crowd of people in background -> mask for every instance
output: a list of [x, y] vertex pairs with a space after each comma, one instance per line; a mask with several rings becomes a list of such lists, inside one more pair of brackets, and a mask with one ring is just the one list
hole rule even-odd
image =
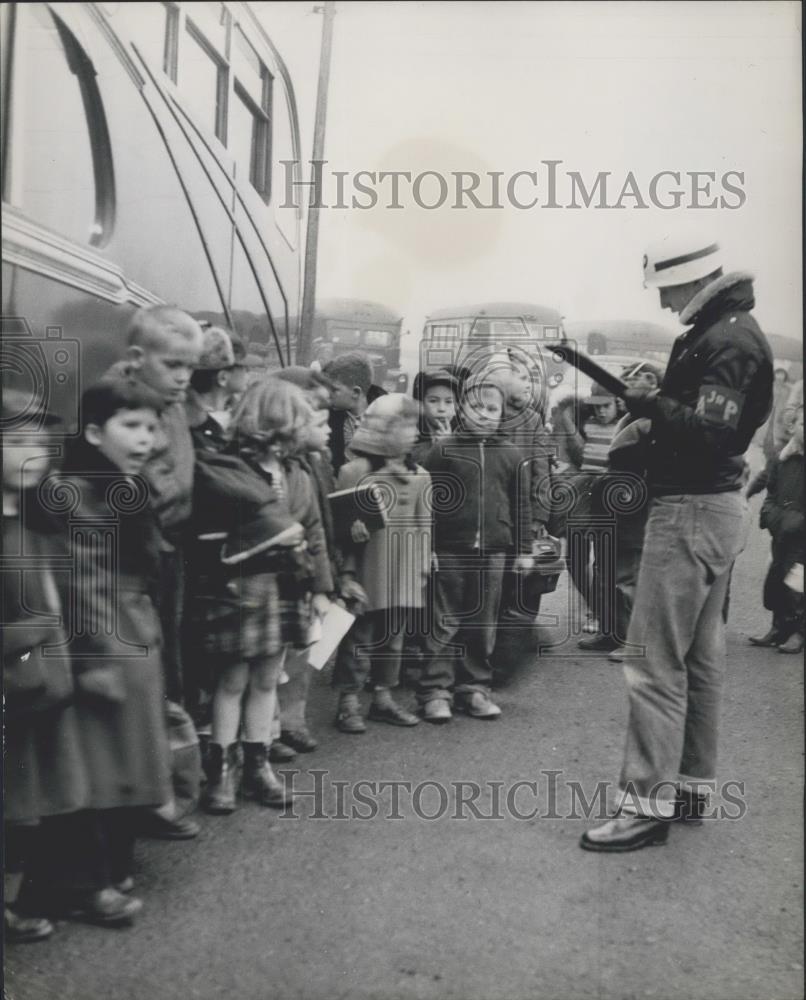
[[[551, 411], [538, 360], [517, 349], [497, 351], [476, 371], [457, 366], [417, 374], [411, 397], [377, 387], [368, 357], [355, 352], [249, 379], [245, 346], [234, 332], [201, 324], [179, 309], [159, 306], [138, 311], [129, 327], [126, 356], [82, 396], [80, 435], [68, 443], [59, 469], [50, 468], [57, 417], [40, 401], [7, 389], [2, 408], [16, 423], [3, 444], [3, 547], [20, 558], [20, 572], [3, 574], [3, 602], [6, 711], [6, 930], [9, 940], [41, 940], [53, 933], [53, 917], [73, 917], [104, 926], [128, 925], [142, 908], [132, 877], [136, 836], [182, 840], [197, 836], [191, 760], [185, 797], [176, 771], [201, 734], [205, 771], [200, 806], [209, 814], [229, 816], [243, 797], [277, 809], [289, 804], [289, 791], [273, 767], [318, 749], [305, 713], [313, 672], [306, 653], [333, 603], [355, 616], [333, 662], [334, 726], [347, 735], [365, 734], [368, 721], [404, 727], [448, 723], [455, 710], [485, 722], [501, 716], [493, 682], [521, 656], [534, 657], [541, 596], [556, 584], [556, 568], [546, 568], [543, 552], [560, 553], [558, 537], [565, 536], [567, 565], [580, 601], [581, 650], [623, 658], [646, 521], [645, 472], [650, 420], [627, 413], [612, 392], [595, 384], [587, 398], [568, 397]], [[787, 393], [764, 438], [767, 469], [748, 490], [767, 489], [761, 520], [773, 538], [773, 564], [764, 587], [764, 604], [773, 614], [771, 633], [753, 642], [793, 653], [803, 647], [803, 595], [786, 582], [803, 562], [803, 389]], [[384, 499], [381, 527], [367, 517], [336, 523], [330, 495], [367, 486]], [[655, 363], [636, 361], [621, 376], [629, 386], [657, 388], [664, 374]]]

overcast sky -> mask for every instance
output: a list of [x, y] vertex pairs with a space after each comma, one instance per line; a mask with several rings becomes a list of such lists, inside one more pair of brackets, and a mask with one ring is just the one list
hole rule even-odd
[[[800, 5], [786, 2], [653, 3], [336, 3], [336, 9], [326, 150], [330, 170], [493, 171], [537, 170], [540, 186], [545, 184], [544, 160], [561, 160], [560, 172], [578, 171], [590, 187], [599, 171], [611, 171], [612, 203], [631, 170], [645, 199], [652, 176], [661, 171], [716, 171], [715, 193], [737, 202], [718, 182], [726, 171], [743, 171], [745, 203], [739, 209], [569, 209], [423, 210], [404, 192], [405, 209], [328, 209], [321, 212], [318, 295], [373, 298], [401, 311], [413, 333], [420, 333], [424, 315], [432, 309], [484, 300], [518, 299], [557, 306], [569, 320], [635, 318], [675, 324], [658, 306], [657, 294], [642, 289], [641, 260], [646, 243], [692, 225], [722, 241], [728, 269], [748, 269], [756, 274], [757, 317], [767, 331], [802, 336]], [[308, 3], [256, 3], [265, 27], [288, 64], [296, 87], [306, 159], [310, 154], [322, 16]], [[522, 200], [547, 194], [524, 180], [516, 192]], [[436, 198], [436, 188], [422, 187], [422, 200]], [[557, 198], [568, 202], [567, 180]]]

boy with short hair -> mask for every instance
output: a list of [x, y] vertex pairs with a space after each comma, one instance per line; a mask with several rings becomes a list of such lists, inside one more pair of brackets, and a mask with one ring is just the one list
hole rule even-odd
[[204, 329], [202, 353], [191, 377], [186, 404], [186, 410], [195, 448], [220, 450], [227, 446], [228, 440], [226, 432], [230, 420], [232, 404], [246, 389], [247, 370], [244, 364], [245, 349], [240, 338], [224, 328], [211, 326]]
[[[163, 656], [167, 698], [180, 706], [184, 699], [181, 653], [181, 635], [184, 600], [184, 563], [183, 538], [192, 510], [194, 447], [184, 405], [192, 374], [203, 350], [202, 327], [190, 314], [172, 306], [158, 305], [139, 309], [132, 319], [127, 333], [128, 347], [124, 361], [113, 366], [109, 374], [141, 383], [161, 396], [165, 406], [160, 418], [155, 445], [141, 472], [150, 486], [152, 503], [159, 519], [162, 535], [161, 585], [158, 603], [164, 642]], [[176, 819], [167, 806], [163, 817], [154, 812], [151, 833], [171, 839], [181, 839], [198, 835], [199, 828], [193, 821]]]
[[457, 379], [446, 369], [430, 372], [422, 372], [418, 375], [415, 399], [419, 397], [422, 409], [419, 425], [418, 439], [412, 452], [412, 456], [415, 462], [421, 462], [436, 442], [448, 436], [452, 433], [457, 391]]
[[346, 461], [346, 451], [366, 407], [379, 396], [386, 394], [384, 389], [372, 383], [373, 374], [371, 362], [366, 354], [357, 351], [343, 354], [329, 362], [322, 371], [332, 383], [330, 424], [331, 428], [330, 450], [335, 474]]
[[[494, 719], [502, 712], [489, 696], [492, 672], [489, 658], [494, 647], [506, 554], [515, 553], [513, 567], [517, 572], [533, 568], [528, 463], [524, 463], [517, 448], [497, 435], [505, 407], [504, 392], [493, 376], [482, 374], [466, 380], [457, 414], [457, 432], [434, 445], [422, 463], [433, 478], [434, 537], [438, 565], [435, 577], [432, 622], [427, 642], [429, 655], [416, 685], [425, 720], [436, 724], [451, 720], [451, 703], [455, 693], [458, 707], [477, 719]], [[452, 651], [451, 643], [461, 642], [460, 655]]]

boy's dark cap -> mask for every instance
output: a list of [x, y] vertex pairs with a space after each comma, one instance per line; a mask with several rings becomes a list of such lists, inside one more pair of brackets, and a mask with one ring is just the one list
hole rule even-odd
[[596, 383], [591, 386], [591, 394], [587, 402], [591, 404], [605, 404], [616, 399], [615, 393]]
[[23, 428], [50, 426], [62, 423], [62, 419], [59, 415], [49, 409], [45, 399], [38, 393], [29, 389], [23, 389], [16, 387], [2, 387], [2, 431], [7, 433]]
[[436, 371], [423, 373], [421, 385], [423, 391], [433, 386], [440, 385], [444, 385], [456, 391], [458, 384], [458, 378], [445, 369], [441, 369]]

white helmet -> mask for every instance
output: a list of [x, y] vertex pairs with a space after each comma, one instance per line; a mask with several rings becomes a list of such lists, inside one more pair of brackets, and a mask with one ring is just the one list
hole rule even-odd
[[706, 277], [722, 267], [722, 254], [719, 244], [706, 238], [680, 238], [668, 237], [647, 250], [643, 257], [644, 287], [651, 288], [659, 288], [686, 284]]

